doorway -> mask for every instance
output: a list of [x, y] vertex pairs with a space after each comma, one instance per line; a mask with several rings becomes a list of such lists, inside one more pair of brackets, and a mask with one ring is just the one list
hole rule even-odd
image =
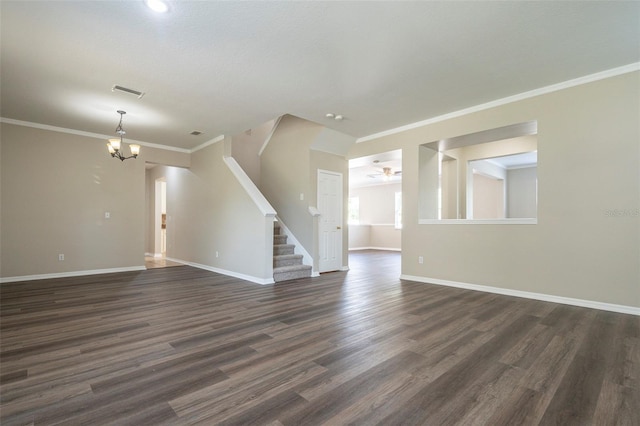
[[161, 268], [171, 266], [179, 266], [180, 264], [166, 259], [167, 249], [167, 188], [165, 176], [155, 179], [153, 187], [154, 194], [153, 213], [153, 252], [151, 256], [145, 256], [145, 265], [147, 269], [154, 268]]
[[349, 160], [349, 206], [348, 215], [349, 237], [349, 251], [372, 249], [396, 251], [401, 251], [402, 217], [402, 150], [398, 149]]
[[166, 179], [163, 177], [155, 180], [155, 203], [154, 224], [155, 244], [154, 257], [158, 258], [162, 258], [166, 257], [166, 214], [167, 210], [166, 205]]

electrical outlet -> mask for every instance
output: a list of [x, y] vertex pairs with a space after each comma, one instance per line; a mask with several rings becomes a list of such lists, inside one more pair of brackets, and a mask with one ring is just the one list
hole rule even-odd
[[58, 256], [58, 260], [60, 261], [64, 261], [65, 257], [64, 254], [59, 254]]
[[418, 258], [418, 262], [419, 264], [423, 264], [424, 263], [424, 259], [423, 256], [419, 256]]
[[301, 201], [304, 200], [304, 193], [300, 193], [300, 196], [299, 197]]
[[105, 219], [110, 219], [110, 212], [105, 212], [104, 215]]

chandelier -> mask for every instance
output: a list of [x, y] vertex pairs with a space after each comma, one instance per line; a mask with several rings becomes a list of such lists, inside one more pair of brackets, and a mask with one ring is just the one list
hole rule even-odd
[[119, 135], [119, 138], [115, 138], [109, 139], [107, 144], [108, 150], [112, 157], [116, 158], [122, 161], [132, 158], [137, 158], [140, 151], [140, 145], [134, 144], [130, 144], [129, 147], [131, 154], [131, 156], [126, 157], [122, 154], [121, 149], [123, 141], [123, 137], [126, 133], [122, 126], [122, 122], [123, 116], [126, 112], [122, 110], [118, 110], [117, 113], [120, 114], [120, 120], [115, 132]]

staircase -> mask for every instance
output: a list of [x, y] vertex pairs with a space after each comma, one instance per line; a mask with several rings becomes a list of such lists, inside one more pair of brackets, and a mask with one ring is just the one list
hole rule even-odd
[[287, 235], [281, 234], [281, 228], [279, 222], [274, 222], [274, 235], [273, 258], [273, 269], [274, 281], [278, 282], [303, 278], [307, 278], [311, 276], [312, 266], [302, 264], [303, 255], [294, 254], [295, 244], [287, 244]]

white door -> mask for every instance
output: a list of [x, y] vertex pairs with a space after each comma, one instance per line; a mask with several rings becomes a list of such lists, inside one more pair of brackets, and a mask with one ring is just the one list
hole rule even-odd
[[319, 272], [335, 271], [341, 269], [342, 265], [342, 237], [343, 233], [342, 228], [343, 210], [342, 201], [343, 197], [342, 182], [342, 174], [322, 170], [318, 170], [318, 209], [320, 213], [319, 234]]

